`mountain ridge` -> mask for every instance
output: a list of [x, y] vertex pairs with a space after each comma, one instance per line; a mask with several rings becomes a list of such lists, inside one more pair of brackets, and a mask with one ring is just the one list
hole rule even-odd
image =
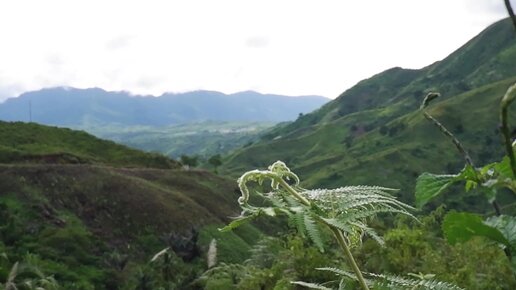
[[330, 99], [318, 96], [302, 96], [296, 97], [271, 94], [263, 94], [252, 91], [245, 91], [227, 95], [216, 91], [197, 91], [182, 93], [165, 93], [157, 97], [146, 95], [134, 95], [124, 91], [118, 92], [110, 92], [99, 88], [79, 89], [68, 87], [55, 87], [25, 93], [16, 98], [11, 98], [0, 104], [0, 119], [7, 121], [33, 121], [48, 125], [69, 126], [86, 126], [90, 124], [100, 125], [105, 124], [140, 125], [162, 126], [166, 125], [207, 121], [272, 121], [277, 122], [293, 120], [300, 114], [307, 113], [319, 107]]
[[[418, 70], [395, 68], [388, 69], [358, 83], [345, 91], [337, 98], [312, 113], [304, 115], [293, 122], [273, 129], [252, 145], [238, 150], [227, 157], [221, 171], [236, 175], [248, 170], [265, 166], [278, 159], [285, 161], [304, 179], [306, 187], [337, 187], [346, 184], [376, 184], [403, 189], [403, 199], [410, 202], [416, 178], [424, 169], [436, 172], [455, 172], [462, 163], [461, 158], [435, 128], [428, 124], [418, 111], [419, 105], [428, 91], [439, 91], [443, 96], [432, 104], [431, 111], [440, 110], [437, 116], [470, 148], [474, 148], [473, 157], [484, 162], [495, 161], [504, 151], [496, 148], [497, 128], [496, 114], [499, 101], [516, 76], [516, 38], [510, 19], [504, 19], [492, 25], [444, 59]], [[440, 113], [444, 110], [454, 112], [449, 115]], [[475, 111], [476, 117], [471, 119], [470, 113]], [[462, 106], [457, 100], [467, 102]], [[513, 114], [511, 124], [516, 120]]]

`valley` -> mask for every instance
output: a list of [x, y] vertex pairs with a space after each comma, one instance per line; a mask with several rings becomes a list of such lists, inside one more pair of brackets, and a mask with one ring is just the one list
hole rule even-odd
[[[245, 92], [229, 95], [211, 91], [202, 91], [153, 97], [97, 89], [51, 88], [29, 92], [0, 104], [0, 282], [5, 289], [250, 289], [330, 289], [328, 285], [351, 289], [516, 289], [515, 178], [510, 157], [514, 150], [500, 134], [500, 100], [509, 105], [516, 97], [511, 88], [516, 81], [516, 38], [510, 18], [496, 22], [446, 58], [420, 69], [391, 68], [358, 83], [331, 101], [317, 96], [293, 97]], [[448, 136], [424, 117], [423, 110], [440, 121], [467, 149], [476, 166], [467, 166]], [[205, 161], [198, 168], [179, 160], [182, 155], [198, 156]], [[419, 105], [431, 91], [442, 95], [425, 108]], [[428, 195], [428, 202], [415, 209], [416, 195]], [[210, 167], [205, 160], [220, 154], [220, 164]], [[508, 124], [514, 128], [516, 121], [515, 113], [508, 115]]]

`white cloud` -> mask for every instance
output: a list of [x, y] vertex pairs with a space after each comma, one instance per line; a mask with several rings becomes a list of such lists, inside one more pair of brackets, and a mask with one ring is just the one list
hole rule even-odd
[[320, 94], [333, 98], [360, 80], [393, 66], [418, 68], [443, 58], [493, 22], [507, 15], [500, 1], [462, 0], [458, 1], [434, 0], [351, 1], [311, 0], [253, 1], [249, 0], [133, 1], [55, 1], [21, 1], [0, 1], [0, 64], [0, 91], [11, 96], [25, 90], [31, 90], [49, 86], [101, 87], [110, 90], [126, 90], [137, 93], [158, 95], [166, 91], [182, 91], [206, 89], [230, 92], [252, 89], [270, 93], [291, 94]]

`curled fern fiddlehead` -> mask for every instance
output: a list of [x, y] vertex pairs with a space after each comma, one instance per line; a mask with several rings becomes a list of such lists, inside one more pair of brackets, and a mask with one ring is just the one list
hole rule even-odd
[[[324, 243], [321, 226], [330, 230], [341, 248], [353, 271], [362, 289], [367, 290], [368, 286], [349, 249], [349, 245], [359, 242], [365, 233], [382, 244], [382, 238], [371, 228], [366, 223], [380, 213], [399, 213], [414, 217], [408, 212], [413, 208], [399, 201], [390, 194], [396, 190], [375, 186], [351, 186], [334, 189], [326, 189], [306, 190], [299, 186], [300, 181], [297, 175], [290, 170], [284, 162], [278, 161], [269, 166], [267, 170], [254, 170], [246, 172], [237, 180], [241, 193], [238, 201], [243, 210], [242, 214], [222, 230], [231, 230], [260, 215], [275, 216], [282, 213], [288, 215], [297, 227], [300, 234], [306, 234], [320, 250], [324, 251]], [[250, 191], [247, 184], [255, 182], [261, 185], [269, 180], [272, 192], [266, 194], [256, 193], [269, 202], [269, 206], [256, 207], [249, 204]]]

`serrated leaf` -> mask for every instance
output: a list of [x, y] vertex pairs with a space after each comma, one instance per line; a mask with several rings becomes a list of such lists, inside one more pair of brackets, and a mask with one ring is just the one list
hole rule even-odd
[[509, 242], [512, 247], [512, 249], [516, 250], [516, 217], [512, 216], [503, 215], [499, 216], [494, 216], [487, 219], [484, 223], [497, 229], [498, 229]]
[[324, 286], [320, 284], [304, 282], [302, 281], [292, 281], [291, 284], [299, 285], [302, 286], [306, 287], [310, 289], [331, 290], [333, 289]]
[[341, 222], [340, 220], [333, 218], [322, 218], [322, 219], [327, 225], [335, 227], [346, 233], [348, 233], [352, 232], [352, 228], [345, 222]]
[[227, 225], [222, 228], [219, 229], [219, 231], [224, 232], [230, 231], [250, 221], [258, 216], [257, 212], [252, 214], [247, 216], [242, 216], [238, 217], [231, 222]]
[[513, 176], [512, 169], [510, 164], [510, 160], [508, 156], [505, 156], [502, 160], [501, 162], [495, 164], [494, 167], [495, 171], [502, 177], [507, 178], [513, 178]]
[[475, 236], [482, 236], [494, 241], [510, 247], [510, 243], [498, 229], [484, 223], [480, 216], [469, 213], [464, 213], [450, 212], [445, 217], [442, 225], [445, 236], [449, 243], [454, 244], [459, 242], [462, 243], [470, 239]]
[[450, 185], [457, 180], [458, 175], [437, 175], [426, 172], [422, 174], [417, 178], [415, 193], [416, 203], [417, 208], [422, 208], [425, 204], [438, 195], [443, 191]]
[[316, 223], [313, 219], [309, 214], [304, 214], [304, 225], [307, 233], [310, 238], [319, 249], [322, 252], [324, 252], [324, 247], [320, 231], [319, 230]]
[[300, 236], [305, 237], [306, 229], [304, 221], [304, 212], [297, 212], [292, 215], [291, 215], [295, 226], [296, 226], [297, 229]]
[[358, 280], [355, 275], [351, 273], [337, 268], [331, 267], [322, 267], [320, 268], [315, 268], [316, 270], [323, 271], [331, 272], [339, 276], [345, 277], [354, 280]]

